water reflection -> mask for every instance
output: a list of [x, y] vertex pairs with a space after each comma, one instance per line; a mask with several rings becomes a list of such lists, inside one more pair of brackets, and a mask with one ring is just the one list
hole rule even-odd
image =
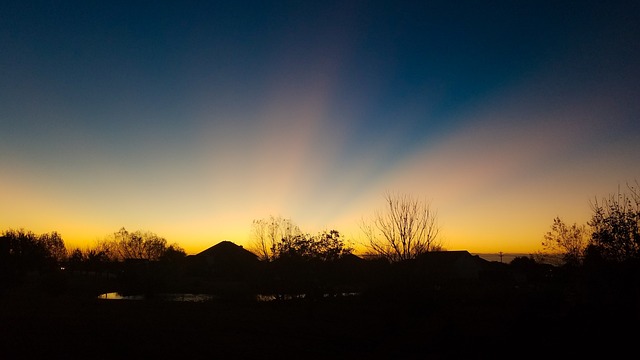
[[109, 293], [105, 293], [98, 296], [99, 299], [112, 300], [149, 300], [147, 299], [170, 301], [193, 302], [202, 302], [214, 300], [218, 298], [217, 296], [208, 294], [193, 294], [187, 293], [165, 294], [157, 294], [152, 297], [150, 297], [143, 295], [123, 295], [117, 292], [111, 292]]
[[136, 295], [134, 296], [125, 296], [120, 294], [120, 293], [115, 292], [112, 292], [108, 293], [102, 294], [98, 296], [99, 299], [116, 300], [140, 300], [145, 299], [143, 298], [145, 297]]
[[[260, 294], [256, 296], [256, 300], [260, 302], [264, 302], [280, 300], [294, 300], [303, 299], [307, 298], [307, 294], [302, 293], [300, 294], [286, 294], [282, 295], [264, 294]], [[357, 292], [344, 292], [342, 293], [334, 293], [330, 294], [326, 293], [321, 296], [324, 298], [337, 298], [358, 296], [361, 294]]]
[[[159, 300], [168, 301], [191, 302], [204, 302], [216, 300], [220, 298], [219, 296], [208, 294], [175, 293], [157, 294], [151, 297], [143, 295], [124, 295], [117, 292], [110, 292], [99, 295], [97, 299], [110, 300]], [[279, 300], [286, 300], [305, 299], [307, 294], [290, 294], [278, 296], [271, 294], [258, 294], [256, 297], [256, 301], [261, 302], [267, 302]], [[330, 294], [324, 294], [323, 298], [338, 297], [346, 297], [357, 296], [360, 294], [356, 292], [348, 292], [350, 293]]]

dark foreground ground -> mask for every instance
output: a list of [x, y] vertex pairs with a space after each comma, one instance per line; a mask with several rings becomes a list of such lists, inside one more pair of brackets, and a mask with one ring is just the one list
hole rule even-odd
[[143, 359], [307, 359], [311, 358], [332, 359], [396, 359], [400, 358], [433, 359], [557, 358], [566, 356], [571, 358], [604, 356], [608, 359], [622, 358], [615, 354], [625, 354], [633, 358], [638, 355], [639, 327], [637, 316], [621, 313], [614, 308], [571, 308], [546, 299], [524, 298], [493, 298], [489, 300], [471, 300], [459, 297], [439, 300], [404, 297], [389, 297], [383, 300], [356, 297], [318, 301], [252, 303], [246, 302], [233, 303], [227, 302], [191, 303], [183, 302], [107, 300], [84, 298], [35, 296], [31, 295], [0, 296], [0, 335], [2, 359], [76, 359], [138, 358]]

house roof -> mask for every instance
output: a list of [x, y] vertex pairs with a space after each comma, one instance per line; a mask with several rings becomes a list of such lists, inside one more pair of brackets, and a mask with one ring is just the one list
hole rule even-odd
[[230, 241], [225, 241], [220, 242], [213, 246], [195, 255], [197, 257], [229, 258], [236, 258], [257, 259], [257, 255], [252, 252], [245, 249], [241, 246], [234, 243]]
[[417, 256], [415, 260], [428, 262], [429, 264], [436, 265], [440, 265], [451, 264], [465, 258], [472, 259], [481, 265], [489, 262], [485, 260], [476, 255], [471, 255], [468, 251], [464, 250], [460, 250], [458, 251], [436, 251], [423, 253]]

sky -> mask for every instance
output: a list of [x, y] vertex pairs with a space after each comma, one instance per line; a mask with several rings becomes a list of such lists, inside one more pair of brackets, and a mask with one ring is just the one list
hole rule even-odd
[[252, 221], [275, 215], [290, 219], [308, 233], [337, 228], [356, 247], [364, 240], [359, 225], [383, 207], [387, 192], [404, 193], [429, 204], [437, 213], [444, 249], [486, 253], [531, 253], [541, 250], [542, 239], [557, 215], [567, 223], [587, 223], [591, 214], [590, 203], [640, 179], [640, 5], [637, 1], [305, 1], [238, 1], [3, 1], [0, 5], [0, 230], [24, 228], [37, 233], [58, 231], [69, 247], [89, 247], [120, 229], [151, 231], [195, 254], [225, 239], [249, 247]]

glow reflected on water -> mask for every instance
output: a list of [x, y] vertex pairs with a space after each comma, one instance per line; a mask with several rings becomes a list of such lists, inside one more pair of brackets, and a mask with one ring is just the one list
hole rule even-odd
[[[205, 302], [219, 299], [219, 296], [208, 294], [174, 293], [168, 294], [157, 294], [151, 297], [143, 295], [126, 295], [116, 292], [110, 292], [99, 295], [97, 299], [108, 300], [159, 300], [168, 301], [191, 302]], [[256, 301], [261, 302], [267, 302], [279, 300], [288, 300], [305, 299], [308, 294], [288, 294], [279, 296], [272, 294], [258, 294], [256, 297]], [[323, 298], [340, 297], [351, 297], [361, 295], [356, 292], [348, 292], [350, 293], [330, 294], [323, 294]]]
[[109, 293], [105, 293], [98, 296], [98, 299], [113, 300], [143, 300], [154, 299], [168, 301], [195, 302], [204, 302], [214, 300], [218, 298], [217, 296], [208, 294], [192, 294], [188, 293], [180, 294], [157, 294], [152, 297], [150, 297], [143, 295], [123, 295], [117, 292], [111, 292]]

